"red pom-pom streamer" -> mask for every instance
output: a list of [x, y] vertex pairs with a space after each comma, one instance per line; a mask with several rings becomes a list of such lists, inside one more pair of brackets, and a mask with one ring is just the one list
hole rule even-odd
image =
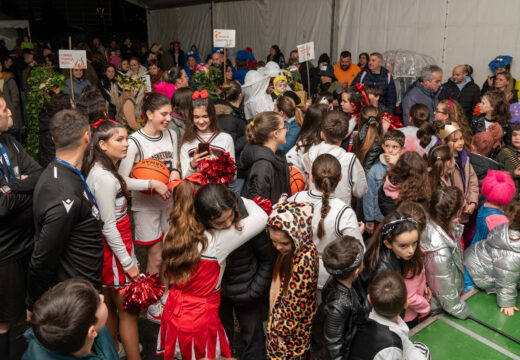
[[260, 197], [260, 195], [258, 195], [253, 198], [253, 201], [266, 212], [268, 216], [271, 214], [272, 210], [272, 204], [270, 200], [271, 199], [268, 199]]
[[229, 153], [224, 153], [215, 159], [208, 159], [200, 161], [199, 171], [206, 179], [206, 183], [212, 182], [226, 185], [233, 180], [237, 169], [234, 159], [230, 155]]
[[142, 275], [138, 280], [126, 286], [119, 291], [124, 297], [123, 309], [129, 312], [137, 313], [160, 300], [160, 299], [164, 292], [165, 288], [160, 282], [158, 274], [153, 274], [151, 275], [147, 273], [146, 275]]
[[397, 116], [396, 116], [386, 112], [381, 115], [381, 118], [385, 118], [389, 120], [390, 122], [389, 130], [398, 129], [403, 127], [403, 125], [400, 118]]

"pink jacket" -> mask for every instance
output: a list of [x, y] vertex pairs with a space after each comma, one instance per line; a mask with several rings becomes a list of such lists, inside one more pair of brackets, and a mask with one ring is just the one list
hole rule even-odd
[[404, 321], [407, 322], [414, 320], [417, 316], [422, 317], [428, 315], [430, 311], [430, 304], [424, 296], [425, 289], [426, 283], [425, 270], [423, 268], [420, 274], [412, 278], [405, 278], [404, 280], [406, 285], [408, 296], [408, 307], [405, 314]]

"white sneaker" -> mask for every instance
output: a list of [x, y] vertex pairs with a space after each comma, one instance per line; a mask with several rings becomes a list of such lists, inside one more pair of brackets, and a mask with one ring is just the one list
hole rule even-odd
[[165, 291], [158, 302], [149, 306], [147, 310], [147, 319], [152, 322], [159, 324], [161, 323], [162, 315], [164, 307], [165, 304], [168, 296], [168, 291]]
[[[125, 359], [127, 357], [126, 352], [122, 343], [120, 341], [119, 344], [119, 348], [118, 355], [120, 359]], [[139, 352], [142, 353], [143, 349], [142, 343], [141, 345], [139, 342]]]

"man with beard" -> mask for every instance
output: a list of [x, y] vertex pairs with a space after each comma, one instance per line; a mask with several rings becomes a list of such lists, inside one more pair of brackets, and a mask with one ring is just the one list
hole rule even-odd
[[348, 51], [343, 51], [340, 55], [340, 59], [334, 67], [334, 74], [338, 81], [342, 84], [344, 88], [348, 88], [356, 76], [361, 70], [357, 65], [351, 62], [351, 53]]

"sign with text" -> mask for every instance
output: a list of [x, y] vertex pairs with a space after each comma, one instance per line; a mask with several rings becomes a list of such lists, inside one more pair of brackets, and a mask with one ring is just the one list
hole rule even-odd
[[301, 63], [315, 59], [314, 46], [314, 42], [309, 42], [297, 46], [299, 61]]
[[59, 67], [62, 69], [87, 69], [87, 56], [85, 50], [59, 50]]
[[218, 29], [214, 29], [213, 32], [213, 46], [215, 47], [234, 48], [235, 46], [235, 40], [236, 30]]

